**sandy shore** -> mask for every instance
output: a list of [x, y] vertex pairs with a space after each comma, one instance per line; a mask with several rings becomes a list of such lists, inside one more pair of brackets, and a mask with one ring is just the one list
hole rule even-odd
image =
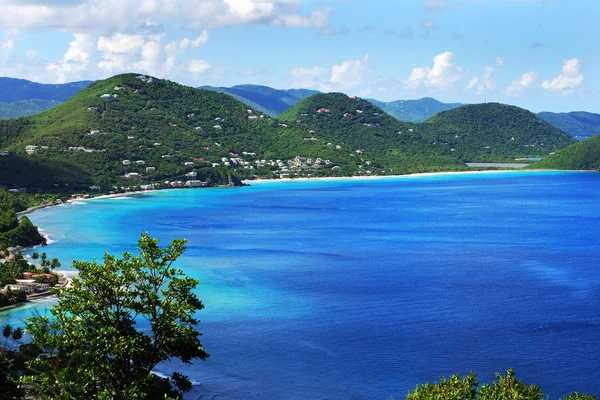
[[264, 179], [246, 180], [242, 182], [250, 185], [253, 183], [280, 182], [309, 181], [332, 180], [366, 180], [389, 179], [424, 177], [432, 176], [455, 175], [488, 174], [524, 173], [549, 172], [596, 172], [594, 171], [576, 171], [554, 170], [548, 170], [544, 169], [534, 170], [509, 169], [505, 170], [489, 170], [467, 171], [459, 171], [437, 172], [421, 173], [398, 175], [359, 176], [341, 177], [315, 177], [271, 179]]

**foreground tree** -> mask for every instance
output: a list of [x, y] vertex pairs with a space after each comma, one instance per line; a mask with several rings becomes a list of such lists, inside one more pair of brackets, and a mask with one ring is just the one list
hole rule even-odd
[[[59, 303], [51, 309], [53, 318], [39, 316], [28, 320], [27, 330], [32, 336], [33, 343], [42, 348], [42, 355], [28, 366], [35, 372], [23, 378], [28, 387], [33, 387], [35, 398], [74, 399], [123, 399], [152, 398], [156, 395], [157, 378], [150, 372], [161, 362], [176, 358], [189, 365], [194, 359], [205, 359], [209, 356], [200, 343], [200, 334], [195, 328], [198, 322], [194, 314], [204, 306], [193, 292], [199, 282], [184, 275], [172, 263], [185, 251], [185, 240], [174, 240], [168, 248], [160, 248], [157, 240], [143, 234], [138, 244], [139, 256], [123, 253], [121, 259], [105, 253], [104, 264], [74, 261], [74, 265], [79, 271], [79, 276], [73, 279], [72, 288], [58, 290]], [[175, 372], [169, 380], [171, 396], [177, 397], [192, 387], [187, 376]], [[143, 325], [138, 329], [136, 323]]]
[[[497, 381], [479, 386], [476, 375], [472, 372], [467, 376], [461, 379], [460, 374], [450, 376], [448, 379], [442, 377], [440, 382], [421, 384], [417, 385], [415, 389], [409, 392], [406, 398], [408, 400], [544, 400], [544, 395], [542, 389], [536, 384], [527, 385], [522, 381], [517, 379], [513, 369], [509, 369], [506, 376], [496, 372]], [[564, 400], [595, 400], [595, 396], [588, 394], [582, 394], [574, 392], [568, 396], [561, 399]]]

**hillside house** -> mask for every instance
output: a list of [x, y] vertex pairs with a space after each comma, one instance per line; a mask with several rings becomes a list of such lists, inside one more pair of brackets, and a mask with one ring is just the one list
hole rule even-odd
[[330, 113], [331, 111], [330, 109], [325, 107], [322, 107], [317, 110], [318, 113]]
[[103, 100], [109, 100], [111, 99], [111, 95], [109, 94], [104, 94], [100, 96]]
[[221, 130], [222, 129], [221, 125], [214, 125], [213, 128], [216, 129]]
[[156, 170], [156, 168], [154, 167], [146, 167], [146, 172], [155, 172]]
[[87, 134], [90, 136], [95, 136], [101, 133], [100, 132], [99, 130], [92, 130]]
[[123, 160], [122, 163], [122, 165], [127, 166], [131, 165], [131, 161], [129, 160]]
[[87, 110], [92, 111], [98, 111], [98, 108], [96, 107], [91, 106], [87, 108], [89, 109]]
[[193, 166], [194, 164], [194, 162], [184, 162], [184, 166]]
[[130, 173], [126, 173], [124, 176], [124, 178], [129, 179], [137, 179], [141, 178], [141, 175], [138, 173], [132, 172]]

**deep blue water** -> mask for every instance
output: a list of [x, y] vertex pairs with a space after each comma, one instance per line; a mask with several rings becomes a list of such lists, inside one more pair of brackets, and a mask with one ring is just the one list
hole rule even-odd
[[[104, 249], [110, 252], [133, 251], [140, 232], [146, 230], [165, 244], [173, 238], [189, 238], [188, 249], [179, 264], [186, 273], [201, 280], [198, 292], [207, 308], [199, 313], [204, 346], [211, 354], [209, 360], [181, 369], [197, 383], [189, 398], [253, 399], [368, 399], [403, 398], [416, 384], [458, 372], [477, 371], [480, 381], [491, 382], [494, 373], [513, 368], [527, 382], [537, 382], [553, 400], [573, 390], [600, 394], [600, 174], [516, 172], [361, 180], [257, 183], [251, 187], [228, 189], [172, 190], [125, 198], [98, 200], [41, 210], [30, 216], [55, 242], [44, 249], [51, 257], [59, 257], [65, 266], [73, 259], [101, 259]], [[32, 314], [34, 307], [28, 306], [0, 315], [0, 323], [17, 321]], [[180, 365], [174, 361], [158, 368], [163, 374]], [[48, 302], [34, 305], [42, 313]]]

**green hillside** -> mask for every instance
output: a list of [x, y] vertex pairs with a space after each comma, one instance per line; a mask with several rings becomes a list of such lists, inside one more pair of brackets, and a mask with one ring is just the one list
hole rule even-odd
[[23, 100], [11, 103], [4, 103], [0, 102], [0, 119], [4, 119], [17, 118], [32, 115], [52, 108], [60, 104], [61, 101], [33, 99], [31, 100]]
[[423, 134], [436, 143], [451, 146], [459, 157], [466, 161], [490, 161], [513, 160], [520, 157], [534, 157], [547, 155], [574, 143], [575, 139], [558, 129], [539, 119], [529, 111], [517, 107], [495, 103], [467, 105], [458, 108], [436, 114], [423, 123]]
[[419, 125], [397, 121], [382, 110], [365, 100], [340, 93], [329, 93], [311, 96], [280, 115], [280, 118], [306, 130], [314, 137], [323, 141], [327, 140], [334, 145], [341, 145], [352, 153], [353, 157], [373, 162], [390, 173], [407, 173], [426, 169], [431, 170], [453, 170], [466, 168], [448, 148], [432, 145], [420, 132]]
[[463, 106], [459, 103], [444, 103], [432, 98], [426, 97], [416, 100], [400, 100], [388, 102], [385, 102], [372, 99], [366, 99], [370, 102], [379, 107], [393, 117], [401, 121], [412, 122], [422, 122], [437, 113]]
[[[529, 111], [515, 107], [493, 103], [464, 106], [437, 114], [423, 123], [413, 124], [396, 120], [369, 102], [341, 94], [325, 94], [309, 97], [284, 113], [279, 117], [290, 121], [300, 121], [317, 132], [345, 140], [356, 147], [375, 146], [377, 154], [394, 155], [413, 155], [419, 157], [433, 157], [442, 164], [449, 159], [465, 161], [512, 161], [516, 158], [542, 156], [566, 146], [576, 141], [563, 132], [538, 119]], [[330, 112], [317, 112], [322, 107], [330, 108]]]
[[531, 168], [542, 169], [580, 170], [591, 170], [600, 171], [600, 136], [595, 136], [586, 140], [574, 144], [531, 165]]
[[[90, 186], [99, 186], [103, 191], [118, 187], [131, 187], [143, 184], [159, 184], [164, 186], [164, 181], [200, 181], [216, 184], [240, 183], [237, 178], [323, 176], [436, 170], [448, 165], [463, 167], [455, 158], [410, 162], [411, 169], [389, 169], [396, 165], [406, 165], [407, 161], [393, 158], [394, 152], [386, 153], [385, 140], [377, 135], [355, 144], [340, 142], [336, 149], [334, 132], [313, 141], [311, 131], [304, 126], [276, 121], [252, 109], [228, 95], [184, 86], [165, 80], [127, 74], [96, 82], [59, 106], [31, 117], [0, 121], [0, 148], [10, 153], [0, 157], [0, 185], [51, 190], [90, 190]], [[419, 159], [424, 154], [432, 155], [420, 137], [414, 136], [414, 144], [408, 137], [398, 140], [407, 148], [393, 151]], [[360, 146], [376, 149], [369, 155], [378, 168], [371, 168], [354, 152]], [[381, 112], [380, 118], [396, 123], [393, 119]]]
[[600, 114], [585, 112], [551, 113], [553, 112], [542, 112], [535, 115], [547, 122], [574, 137], [581, 140], [600, 134]]
[[221, 87], [203, 86], [202, 89], [210, 90], [231, 95], [245, 104], [272, 117], [276, 117], [286, 110], [300, 101], [312, 95], [320, 93], [318, 91], [306, 89], [298, 89], [280, 90], [265, 86], [245, 84], [247, 85], [237, 85], [229, 88], [225, 87]]

